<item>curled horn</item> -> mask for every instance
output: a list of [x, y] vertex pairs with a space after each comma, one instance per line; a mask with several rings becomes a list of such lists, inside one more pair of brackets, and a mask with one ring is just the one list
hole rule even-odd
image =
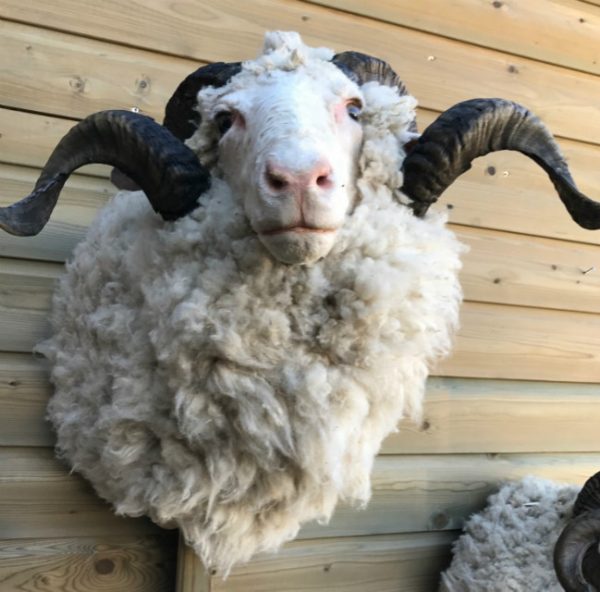
[[45, 165], [32, 193], [17, 203], [0, 209], [0, 228], [12, 234], [23, 236], [30, 236], [39, 233], [47, 222], [56, 204], [60, 192], [69, 175], [76, 169], [86, 164], [99, 163], [114, 165], [132, 179], [144, 190], [154, 210], [167, 220], [172, 220], [187, 214], [196, 207], [198, 197], [210, 187], [210, 177], [208, 171], [200, 164], [194, 152], [188, 148], [169, 131], [148, 117], [132, 112], [115, 110], [96, 113], [79, 122], [62, 138]]
[[565, 206], [576, 223], [587, 229], [596, 229], [600, 227], [600, 204], [589, 199], [578, 190], [572, 178], [565, 160], [551, 134], [541, 121], [523, 106], [503, 99], [473, 99], [458, 104], [441, 114], [424, 132], [403, 162], [404, 182], [402, 190], [412, 201], [415, 214], [423, 216], [428, 208], [457, 177], [471, 167], [471, 162], [476, 158], [497, 150], [516, 150], [531, 158], [547, 172]]
[[241, 62], [228, 63], [220, 62], [201, 67], [186, 77], [180, 84], [168, 102], [165, 111], [163, 125], [182, 141], [190, 137], [196, 130], [200, 122], [200, 115], [195, 108], [197, 103], [197, 94], [203, 88], [208, 86], [217, 87], [223, 86], [235, 75], [241, 71]]
[[[347, 51], [335, 55], [332, 59], [332, 63], [338, 67], [347, 76], [356, 83], [361, 86], [369, 82], [375, 81], [385, 86], [389, 86], [396, 89], [401, 96], [408, 94], [408, 90], [403, 82], [387, 62], [369, 55], [352, 51]], [[416, 133], [416, 120], [412, 120], [409, 130]]]
[[64, 184], [71, 173], [84, 164], [99, 163], [113, 165], [112, 180], [120, 188], [131, 190], [142, 188], [155, 211], [166, 220], [174, 220], [195, 209], [198, 199], [210, 186], [210, 172], [199, 163], [196, 154], [181, 142], [196, 130], [198, 115], [194, 109], [197, 92], [204, 86], [221, 86], [241, 70], [241, 65], [217, 63], [200, 68], [186, 78], [179, 86], [167, 104], [164, 125], [159, 125], [147, 116], [127, 111], [115, 110], [93, 114], [74, 126], [61, 140], [45, 165], [32, 193], [17, 203], [0, 209], [0, 228], [14, 235], [29, 236], [39, 233], [48, 221]]
[[564, 589], [568, 592], [589, 592], [593, 590], [600, 590], [600, 556], [599, 552], [600, 538], [600, 471], [588, 480], [579, 494], [576, 500], [573, 511], [573, 518], [567, 525], [561, 534], [555, 546], [554, 553], [554, 565], [557, 576]]

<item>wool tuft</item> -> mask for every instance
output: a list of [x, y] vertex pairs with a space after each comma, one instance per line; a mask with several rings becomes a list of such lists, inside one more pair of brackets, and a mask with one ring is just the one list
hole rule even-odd
[[440, 592], [562, 592], [564, 588], [558, 583], [553, 564], [553, 552], [557, 540], [572, 515], [572, 509], [580, 487], [569, 485], [562, 485], [534, 477], [527, 477], [520, 481], [504, 485], [497, 494], [490, 496], [486, 509], [468, 519], [463, 533], [453, 546], [453, 560], [451, 566], [443, 573]]

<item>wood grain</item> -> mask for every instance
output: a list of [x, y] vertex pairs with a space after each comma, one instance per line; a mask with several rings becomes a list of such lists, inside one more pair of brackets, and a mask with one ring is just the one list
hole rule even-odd
[[175, 575], [176, 533], [166, 532], [164, 534], [138, 537], [125, 537], [105, 536], [101, 537], [57, 538], [0, 541], [0, 589], [4, 592], [20, 591], [35, 592], [53, 592], [59, 590], [73, 592], [115, 592], [119, 591], [136, 592], [172, 592]]
[[211, 576], [191, 547], [186, 545], [183, 537], [180, 532], [178, 545], [177, 564], [176, 592], [211, 592]]
[[576, 313], [468, 302], [464, 304], [461, 313], [461, 326], [456, 337], [453, 353], [433, 370], [434, 375], [481, 378], [536, 380], [574, 382], [600, 382], [600, 316], [586, 313]]
[[162, 121], [165, 100], [184, 77], [200, 65], [181, 58], [175, 59], [135, 49], [122, 47], [16, 23], [0, 21], [0, 69], [2, 73], [0, 92], [0, 105], [8, 107], [56, 115], [72, 119], [84, 117], [91, 113], [105, 109], [130, 109], [134, 107]]
[[44, 361], [25, 354], [0, 354], [0, 446], [54, 446], [54, 436], [49, 424], [45, 419], [47, 403], [52, 391], [51, 386], [48, 381], [48, 370]]
[[[600, 10], [575, 0], [555, 0], [551, 3], [546, 0], [504, 0], [500, 2], [482, 2], [478, 0], [454, 0], [451, 6], [437, 0], [421, 0], [417, 3], [382, 0], [366, 3], [359, 0], [308, 0], [313, 3], [353, 13], [494, 49], [595, 74], [600, 74]], [[564, 50], [568, 42], [568, 51]]]
[[598, 296], [600, 285], [600, 247], [536, 238], [528, 236], [461, 227], [456, 227], [458, 238], [471, 248], [463, 258], [465, 264], [460, 277], [466, 300], [474, 301], [596, 313], [600, 312], [600, 300]]
[[236, 567], [224, 582], [217, 574], [211, 581], [211, 592], [313, 592], [317, 590], [352, 592], [429, 592], [436, 589], [440, 573], [450, 562], [450, 546], [453, 536], [449, 533], [422, 533], [396, 536], [385, 536], [302, 541], [288, 544], [278, 554], [260, 555], [246, 566]]
[[[501, 96], [522, 102], [544, 119], [556, 134], [598, 144], [600, 136], [600, 105], [592, 98], [600, 96], [600, 77], [483, 48], [422, 32], [292, 0], [258, 0], [250, 4], [227, 0], [184, 1], [174, 4], [133, 0], [125, 4], [117, 0], [89, 4], [83, 12], [80, 0], [59, 0], [51, 6], [41, 0], [32, 0], [25, 5], [17, 0], [5, 0], [0, 7], [0, 17], [90, 36], [203, 61], [232, 61], [255, 56], [260, 47], [265, 29], [298, 30], [310, 44], [363, 51], [389, 61], [405, 80], [410, 90], [429, 109], [442, 110], [459, 101], [477, 96]], [[107, 43], [80, 56], [76, 46], [96, 47], [96, 42], [70, 36], [70, 40], [58, 33], [38, 30], [31, 42], [16, 41], [14, 60], [10, 51], [16, 24], [8, 22], [2, 34], [8, 38], [1, 54], [5, 56], [8, 81], [0, 93], [0, 103], [38, 111], [34, 105], [41, 101], [45, 104], [44, 113], [66, 112], [69, 117], [80, 111], [84, 102], [86, 114], [98, 108], [107, 98], [114, 104], [115, 96], [124, 96], [126, 108], [134, 101], [152, 114], [157, 107], [154, 89], [149, 95], [137, 96], [135, 82], [150, 67], [135, 49], [111, 50]], [[44, 77], [44, 71], [23, 54], [29, 44], [45, 57], [45, 40], [55, 36], [58, 46], [51, 62], [44, 60], [47, 69], [63, 60], [65, 66], [50, 89], [48, 98], [36, 96], [31, 87], [39, 88], [37, 81], [26, 73], [32, 69]], [[86, 67], [101, 52], [107, 52], [107, 61], [115, 54], [108, 81], [106, 74], [84, 92], [73, 93], [69, 86], [73, 72], [83, 80], [95, 80], [97, 75]], [[114, 96], [105, 89], [114, 88], [118, 64], [142, 61], [135, 78], [118, 76], [125, 86], [120, 94]], [[183, 78], [176, 59], [157, 55], [152, 57], [167, 62], [174, 81]], [[162, 77], [156, 81], [154, 69], [151, 79], [158, 85], [174, 86]]]
[[427, 531], [460, 529], [468, 516], [484, 507], [487, 497], [498, 489], [501, 482], [523, 478], [527, 475], [580, 485], [600, 467], [600, 453], [585, 454], [477, 455], [417, 455], [381, 456], [376, 459], [372, 475], [373, 495], [366, 509], [360, 510], [341, 503], [328, 525], [308, 524], [301, 531], [299, 537], [304, 538]]
[[125, 518], [116, 516], [111, 507], [96, 495], [89, 484], [80, 477], [69, 473], [69, 468], [55, 459], [52, 450], [40, 448], [23, 448], [1, 447], [0, 452], [0, 529], [2, 539], [38, 538], [51, 537], [59, 535], [67, 537], [156, 534], [160, 529], [146, 518]]
[[[107, 180], [79, 175], [73, 175], [67, 182], [49, 222], [39, 235], [31, 237], [17, 237], [0, 231], [0, 256], [63, 262], [70, 256], [74, 247], [84, 236], [87, 228], [99, 210], [117, 191]], [[0, 165], [0, 186], [2, 190], [0, 197], [0, 206], [8, 205], [17, 201], [30, 193], [41, 171], [32, 168], [9, 165]]]
[[[4, 163], [31, 166], [40, 168], [45, 164], [53, 150], [59, 141], [71, 128], [77, 120], [60, 118], [4, 108], [0, 108], [0, 162]], [[93, 175], [106, 178], [110, 170], [106, 165], [87, 165], [77, 170], [78, 174]]]
[[[341, 504], [328, 525], [308, 524], [300, 532], [300, 538], [312, 538], [457, 529], [461, 527], [467, 516], [483, 507], [486, 498], [503, 480], [520, 478], [527, 475], [580, 484], [597, 471], [600, 461], [599, 453], [507, 454], [384, 455], [377, 458], [372, 474], [373, 494], [367, 509], [361, 510]], [[0, 448], [0, 459], [3, 469], [0, 478], [0, 528], [3, 538], [10, 539], [67, 536], [138, 535], [158, 532], [158, 528], [147, 519], [117, 517], [110, 506], [99, 499], [85, 480], [54, 459], [52, 450], [40, 448], [5, 448]]]
[[523, 381], [437, 378], [429, 378], [422, 423], [418, 425], [408, 421], [401, 422], [397, 433], [391, 434], [383, 443], [382, 454], [464, 453], [557, 452], [573, 452], [600, 451], [598, 428], [600, 421], [600, 389], [597, 384], [578, 384]]
[[[520, 381], [438, 378], [429, 378], [422, 423], [418, 425], [406, 420], [399, 425], [400, 431], [389, 436], [383, 444], [382, 454], [419, 454], [558, 452], [585, 452], [600, 451], [597, 432], [600, 421], [600, 390], [597, 385]], [[25, 354], [0, 354], [0, 446], [54, 446], [55, 437], [45, 419], [45, 410], [51, 391], [44, 362]]]

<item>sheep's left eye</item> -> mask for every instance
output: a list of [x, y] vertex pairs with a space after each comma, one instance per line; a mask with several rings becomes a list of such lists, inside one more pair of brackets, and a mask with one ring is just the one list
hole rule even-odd
[[219, 131], [221, 135], [224, 135], [231, 127], [233, 123], [234, 117], [233, 113], [230, 111], [220, 111], [215, 117], [215, 122]]
[[362, 105], [359, 100], [355, 100], [349, 102], [346, 107], [349, 117], [354, 120], [358, 121], [360, 117], [362, 110]]

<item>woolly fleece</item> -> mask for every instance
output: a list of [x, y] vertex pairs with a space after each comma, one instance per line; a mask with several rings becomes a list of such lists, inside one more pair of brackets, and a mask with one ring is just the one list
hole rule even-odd
[[[329, 256], [309, 266], [288, 266], [272, 259], [248, 225], [240, 199], [217, 177], [195, 212], [175, 222], [165, 222], [152, 212], [143, 193], [119, 193], [93, 223], [85, 240], [78, 246], [53, 299], [53, 337], [38, 348], [52, 361], [55, 390], [48, 412], [57, 432], [59, 453], [122, 515], [148, 515], [161, 526], [179, 526], [204, 563], [227, 572], [235, 563], [248, 560], [256, 551], [274, 550], [295, 536], [302, 522], [329, 519], [339, 499], [363, 506], [370, 497], [370, 471], [381, 442], [402, 417], [418, 418], [429, 364], [449, 351], [462, 293], [457, 278], [463, 248], [445, 225], [445, 217], [432, 213], [420, 220], [398, 200], [402, 146], [416, 101], [372, 83], [365, 86], [364, 143], [359, 163], [358, 199]], [[323, 58], [308, 52], [300, 68]], [[254, 66], [251, 61], [243, 70], [247, 85]]]
[[464, 533], [453, 546], [454, 557], [451, 566], [442, 576], [440, 592], [564, 592], [556, 577], [553, 562], [553, 551], [557, 539], [571, 517], [573, 504], [581, 487], [559, 484], [528, 476], [521, 481], [505, 485], [498, 493], [490, 497], [485, 509], [468, 520], [464, 528]]

